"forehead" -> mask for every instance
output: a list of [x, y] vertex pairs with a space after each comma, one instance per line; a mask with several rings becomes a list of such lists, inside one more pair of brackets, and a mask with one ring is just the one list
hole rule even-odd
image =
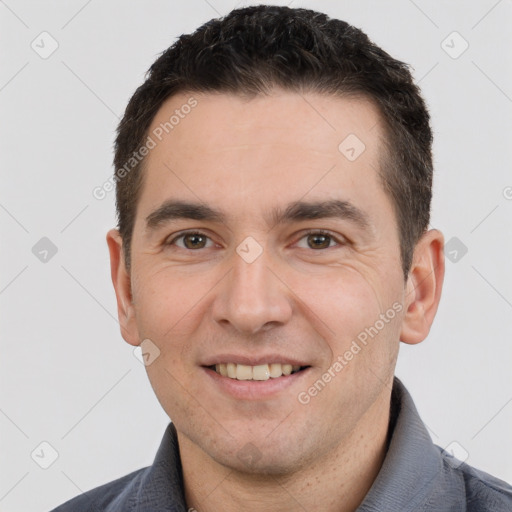
[[223, 93], [180, 93], [166, 100], [157, 113], [150, 127], [150, 133], [156, 134], [158, 141], [178, 145], [184, 152], [200, 143], [205, 150], [218, 150], [242, 144], [267, 144], [284, 146], [298, 142], [305, 144], [304, 149], [328, 152], [339, 151], [338, 145], [349, 134], [357, 135], [372, 153], [374, 143], [383, 133], [380, 113], [374, 102], [365, 97], [348, 97], [314, 93], [301, 93], [277, 89], [268, 95], [257, 95], [249, 98], [238, 95]]
[[146, 159], [144, 184], [140, 204], [142, 217], [170, 197], [191, 199], [234, 211], [255, 214], [260, 206], [274, 207], [307, 197], [312, 200], [345, 199], [368, 204], [378, 217], [383, 207], [390, 211], [389, 204], [377, 204], [387, 200], [376, 176], [380, 167], [383, 127], [378, 108], [366, 98], [348, 98], [309, 93], [304, 94], [278, 90], [270, 95], [259, 95], [249, 99], [233, 94], [207, 93], [180, 93], [167, 100], [157, 113], [148, 132], [155, 144]]

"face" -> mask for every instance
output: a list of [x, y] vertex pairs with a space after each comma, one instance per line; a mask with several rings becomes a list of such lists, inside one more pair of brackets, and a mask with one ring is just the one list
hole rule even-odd
[[153, 360], [146, 370], [157, 397], [184, 440], [224, 466], [255, 472], [283, 473], [305, 466], [347, 440], [389, 391], [398, 350], [406, 293], [402, 274], [397, 226], [391, 203], [378, 181], [383, 130], [377, 109], [368, 100], [276, 91], [273, 95], [246, 100], [229, 94], [179, 94], [163, 104], [150, 129], [151, 134], [194, 97], [198, 104], [165, 134], [148, 155], [132, 240], [130, 275], [125, 275], [130, 291], [123, 299], [123, 336], [133, 345], [145, 340]]

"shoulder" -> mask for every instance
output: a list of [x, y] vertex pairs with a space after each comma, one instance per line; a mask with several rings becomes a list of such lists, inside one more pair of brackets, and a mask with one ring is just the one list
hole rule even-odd
[[135, 505], [135, 497], [138, 489], [145, 474], [149, 468], [142, 468], [113, 481], [90, 490], [68, 501], [54, 509], [50, 512], [108, 512], [116, 510], [128, 511], [132, 509], [129, 504]]
[[451, 473], [453, 477], [460, 481], [464, 489], [467, 512], [482, 512], [486, 511], [499, 512], [508, 512], [512, 511], [512, 486], [504, 481], [465, 463], [459, 461], [442, 453], [443, 462], [446, 470]]
[[466, 490], [466, 499], [468, 507], [468, 512], [479, 512], [485, 510], [496, 512], [506, 511], [510, 512], [512, 509], [512, 487], [505, 482], [491, 475], [470, 466], [466, 466], [463, 471]]
[[185, 502], [183, 492], [183, 479], [176, 431], [173, 424], [169, 423], [163, 437], [152, 465], [135, 471], [113, 481], [85, 492], [56, 508], [51, 512], [132, 512], [136, 510], [140, 512], [153, 512], [157, 510], [185, 510]]

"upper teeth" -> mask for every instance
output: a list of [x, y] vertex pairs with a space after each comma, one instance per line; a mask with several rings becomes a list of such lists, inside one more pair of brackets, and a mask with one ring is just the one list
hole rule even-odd
[[225, 377], [240, 380], [259, 380], [261, 381], [288, 375], [299, 370], [300, 366], [296, 365], [275, 363], [253, 366], [231, 363], [227, 363], [225, 364], [219, 364], [215, 365], [215, 371]]

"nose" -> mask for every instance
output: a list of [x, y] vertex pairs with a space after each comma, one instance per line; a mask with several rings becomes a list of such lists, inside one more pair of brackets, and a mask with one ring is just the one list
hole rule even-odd
[[291, 292], [278, 272], [269, 267], [270, 262], [265, 250], [255, 261], [247, 262], [236, 251], [233, 256], [233, 264], [232, 269], [221, 282], [213, 306], [213, 318], [220, 324], [229, 325], [237, 331], [244, 334], [256, 334], [260, 331], [264, 331], [277, 326], [286, 324], [291, 319], [292, 311]]

